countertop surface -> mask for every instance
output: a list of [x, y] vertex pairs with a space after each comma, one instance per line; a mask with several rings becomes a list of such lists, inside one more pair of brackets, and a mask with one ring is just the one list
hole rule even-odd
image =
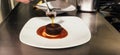
[[0, 55], [120, 55], [120, 33], [107, 22], [104, 18], [102, 14], [98, 12], [94, 13], [89, 13], [79, 12], [79, 13], [75, 11], [62, 13], [63, 14], [59, 14], [56, 16], [75, 16], [79, 17], [83, 20], [85, 21], [85, 22], [88, 26], [90, 30], [92, 35], [91, 39], [88, 43], [74, 47], [65, 49], [59, 49], [53, 50], [38, 48], [29, 46], [20, 42], [19, 37], [20, 32], [25, 23], [31, 18], [34, 17], [40, 17], [45, 16], [45, 12], [41, 10], [37, 10], [33, 8], [34, 7], [29, 4], [21, 4], [21, 3], [17, 5], [5, 19], [0, 25]]

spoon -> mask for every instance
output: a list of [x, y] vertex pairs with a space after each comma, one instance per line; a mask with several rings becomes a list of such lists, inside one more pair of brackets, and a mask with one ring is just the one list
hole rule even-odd
[[49, 7], [47, 1], [45, 0], [44, 1], [46, 4], [49, 11], [51, 11], [53, 10], [49, 8], [51, 7]]

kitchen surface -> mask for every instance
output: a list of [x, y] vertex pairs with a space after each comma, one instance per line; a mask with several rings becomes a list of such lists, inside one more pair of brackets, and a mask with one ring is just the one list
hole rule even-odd
[[18, 4], [16, 3], [19, 3], [14, 0], [0, 0], [0, 24], [10, 12], [13, 8], [14, 10], [14, 7]]
[[[80, 29], [76, 27], [73, 28], [71, 32], [72, 33], [77, 29], [76, 33], [80, 32], [80, 34], [88, 34], [83, 37], [78, 35], [73, 35], [72, 37], [73, 39], [69, 39], [75, 41], [72, 42], [64, 40], [65, 41], [60, 41], [62, 42], [61, 44], [65, 45], [70, 44], [68, 43], [73, 43], [73, 45], [62, 48], [62, 47], [57, 48], [56, 46], [59, 46], [60, 44], [60, 43], [55, 42], [55, 47], [51, 48], [48, 46], [51, 46], [51, 43], [50, 45], [49, 42], [43, 42], [40, 44], [39, 39], [32, 38], [36, 36], [36, 34], [30, 34], [34, 32], [34, 28], [37, 26], [35, 25], [47, 24], [43, 22], [44, 21], [48, 20], [42, 18], [47, 17], [46, 15], [45, 8], [41, 9], [38, 9], [39, 7], [36, 8], [34, 3], [37, 3], [35, 2], [28, 4], [18, 3], [12, 11], [11, 10], [8, 16], [6, 16], [6, 17], [0, 25], [0, 55], [120, 55], [120, 31], [119, 33], [120, 28], [119, 24], [117, 26], [116, 23], [119, 23], [119, 20], [120, 17], [116, 17], [118, 16], [118, 14], [114, 14], [114, 17], [112, 16], [113, 17], [111, 21], [111, 15], [107, 6], [104, 6], [104, 4], [107, 4], [102, 2], [102, 3], [95, 6], [96, 9], [84, 10], [79, 10], [81, 8], [77, 6], [76, 5], [75, 1], [73, 2], [70, 2], [74, 0], [71, 0], [67, 2], [73, 3], [74, 7], [72, 5], [72, 7], [71, 11], [67, 11], [67, 13], [64, 8], [62, 12], [61, 11], [57, 11], [57, 13], [56, 18], [63, 17], [65, 18], [60, 18], [64, 20], [59, 22], [63, 24], [61, 25], [66, 25], [66, 26], [63, 27], [66, 28], [68, 25], [69, 27], [69, 28], [73, 26], [69, 26], [69, 24], [64, 24], [64, 21], [68, 22], [69, 20], [73, 20], [77, 21], [77, 22], [69, 21], [73, 23], [71, 23], [71, 25], [73, 24], [79, 22], [78, 26]], [[86, 42], [83, 42], [81, 45], [82, 40], [89, 35], [91, 35], [90, 36]], [[31, 40], [35, 40], [31, 43], [35, 42], [37, 42], [33, 45], [28, 43], [30, 43], [29, 41], [33, 41]], [[24, 28], [24, 27], [28, 28], [27, 31], [24, 31], [27, 33], [24, 33], [22, 31], [26, 30], [22, 28]], [[86, 28], [88, 30], [89, 34], [85, 33], [83, 33], [87, 30], [83, 30]], [[29, 20], [33, 20], [34, 19], [36, 22], [30, 24], [30, 22], [34, 22]], [[36, 43], [37, 44], [41, 47], [37, 47], [36, 47]], [[39, 45], [41, 45], [44, 44], [46, 46], [44, 46], [42, 47]], [[23, 37], [21, 34], [21, 31], [23, 35], [27, 35]], [[78, 36], [76, 40], [73, 38], [77, 36]], [[81, 29], [84, 25], [85, 25], [85, 28]], [[49, 41], [45, 39], [41, 41]], [[66, 20], [67, 18], [64, 17], [69, 17], [68, 20]], [[79, 25], [80, 24], [84, 24], [83, 26]], [[29, 26], [26, 26], [26, 24], [29, 24]], [[27, 40], [28, 40], [28, 42], [23, 42]], [[75, 9], [76, 10], [72, 10], [74, 8], [75, 6]], [[55, 21], [58, 22], [59, 20], [59, 19]], [[114, 18], [118, 18], [114, 20], [113, 18]], [[47, 45], [48, 48], [44, 48], [47, 46], [46, 45]], [[63, 6], [65, 6], [64, 4], [63, 2]], [[47, 43], [49, 44], [45, 44], [43, 43]], [[42, 5], [40, 8], [43, 7]], [[69, 30], [70, 29], [65, 29], [67, 30]], [[76, 8], [80, 8], [78, 9], [76, 9]], [[71, 36], [69, 33], [68, 36], [70, 35]], [[61, 0], [56, 0], [59, 1]], [[75, 18], [70, 18], [73, 17]], [[20, 38], [22, 37], [23, 39]], [[28, 38], [30, 37], [31, 39]], [[83, 38], [78, 38], [81, 37]], [[90, 5], [89, 7], [91, 7]], [[43, 21], [41, 21], [42, 19]], [[115, 22], [115, 26], [114, 24]], [[32, 29], [33, 31], [31, 31]], [[37, 38], [39, 38], [38, 36]], [[53, 39], [52, 41], [54, 41]], [[99, 6], [101, 7], [98, 7]], [[78, 20], [75, 20], [76, 19]], [[81, 23], [82, 22], [84, 23]], [[21, 41], [22, 40], [24, 41]], [[77, 43], [74, 43], [75, 42]]]
[[2, 18], [1, 11], [0, 12], [0, 24], [2, 22]]
[[[2, 14], [0, 9], [0, 24], [2, 21]], [[0, 4], [0, 8], [1, 10], [1, 6]], [[1, 5], [1, 1], [0, 3]]]
[[105, 18], [114, 28], [120, 32], [120, 10], [119, 12], [120, 6], [120, 2], [117, 0], [113, 1], [106, 2], [104, 1], [105, 2], [99, 5], [101, 6], [100, 9], [101, 13], [103, 14]]

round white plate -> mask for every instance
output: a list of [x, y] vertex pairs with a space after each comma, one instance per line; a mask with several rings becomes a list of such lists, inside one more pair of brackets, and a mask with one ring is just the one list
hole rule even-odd
[[38, 28], [47, 24], [51, 23], [51, 20], [47, 17], [36, 17], [32, 18], [25, 24], [20, 33], [20, 41], [24, 43], [25, 44], [35, 47], [41, 48], [52, 49], [57, 49], [66, 48], [73, 47], [84, 44], [90, 40], [91, 36], [91, 35], [90, 31], [88, 27], [80, 18], [72, 16], [64, 16], [66, 17], [62, 16], [64, 17], [56, 17], [55, 19], [55, 23], [59, 23], [63, 28], [67, 30], [68, 34], [65, 38], [59, 39], [51, 39], [45, 38], [41, 36], [37, 35], [36, 31], [37, 31]]

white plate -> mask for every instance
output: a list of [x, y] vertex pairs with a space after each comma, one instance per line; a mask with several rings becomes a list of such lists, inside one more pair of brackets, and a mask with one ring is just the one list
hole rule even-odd
[[91, 35], [90, 31], [88, 27], [80, 18], [72, 16], [67, 16], [63, 17], [56, 17], [55, 19], [55, 23], [59, 23], [63, 28], [67, 30], [68, 34], [65, 38], [59, 39], [50, 39], [42, 37], [38, 35], [37, 36], [36, 30], [40, 27], [45, 25], [51, 23], [51, 20], [47, 17], [35, 17], [31, 19], [25, 24], [20, 33], [20, 41], [24, 43], [25, 44], [35, 47], [41, 48], [54, 49], [66, 48], [73, 47], [84, 44], [90, 40], [91, 36]]
[[[63, 9], [57, 10], [56, 11], [66, 12], [69, 11], [74, 11], [76, 9], [75, 6], [71, 5]], [[37, 4], [36, 6], [38, 9], [47, 10], [47, 6], [44, 2], [43, 4]], [[54, 8], [56, 8], [52, 6], [51, 2], [47, 2], [49, 6], [51, 9]]]

